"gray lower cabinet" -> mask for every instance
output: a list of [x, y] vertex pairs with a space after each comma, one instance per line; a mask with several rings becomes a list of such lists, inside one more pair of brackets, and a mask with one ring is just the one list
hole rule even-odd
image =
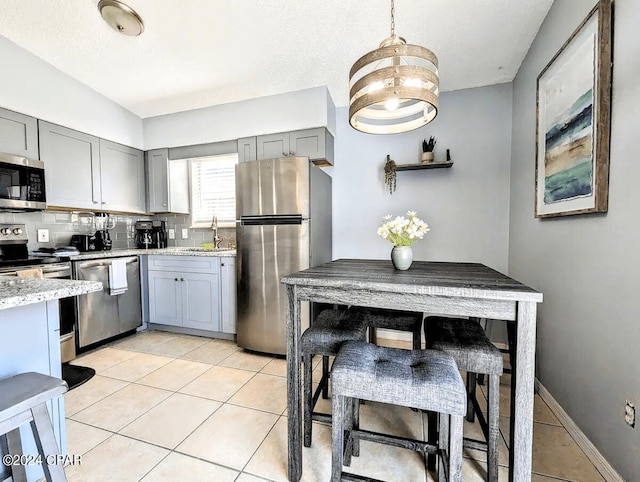
[[38, 121], [38, 125], [40, 149], [40, 159], [44, 162], [46, 171], [46, 181], [47, 203], [50, 206], [68, 207], [93, 210], [101, 208], [100, 151], [99, 138], [77, 131], [43, 121]]
[[160, 256], [149, 256], [148, 265], [149, 321], [153, 324], [160, 324], [202, 330], [212, 332], [223, 332], [221, 323], [222, 301], [220, 286], [220, 257]]
[[146, 152], [148, 202], [148, 211], [156, 213], [174, 213], [189, 214], [189, 192], [188, 163], [187, 159], [179, 160], [168, 160], [168, 148], [151, 150]]
[[[269, 159], [285, 157], [308, 157], [315, 164], [319, 166], [331, 166], [334, 162], [334, 149], [333, 138], [326, 128], [321, 127], [284, 133], [256, 136], [256, 159]], [[244, 154], [240, 149], [250, 152], [246, 138], [238, 141], [239, 156], [241, 161]]]
[[142, 151], [116, 143], [100, 139], [99, 144], [100, 148], [101, 198], [102, 209], [111, 211], [134, 212], [146, 212], [146, 200], [145, 177], [144, 155]]
[[37, 119], [20, 113], [0, 108], [0, 152], [33, 159], [39, 159]]

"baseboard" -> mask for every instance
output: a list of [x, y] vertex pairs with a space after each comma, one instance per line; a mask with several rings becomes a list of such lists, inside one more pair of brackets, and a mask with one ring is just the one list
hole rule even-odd
[[620, 475], [609, 463], [581, 430], [553, 397], [547, 389], [536, 378], [535, 383], [536, 389], [541, 398], [549, 407], [554, 414], [590, 460], [603, 477], [609, 482], [624, 482], [624, 480]]

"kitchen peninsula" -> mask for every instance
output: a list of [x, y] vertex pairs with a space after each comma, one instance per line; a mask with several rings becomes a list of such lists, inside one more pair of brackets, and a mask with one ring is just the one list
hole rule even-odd
[[[8, 377], [19, 373], [33, 371], [61, 378], [59, 299], [102, 290], [102, 284], [97, 282], [50, 279], [35, 279], [4, 277], [0, 280], [0, 378]], [[63, 398], [53, 401], [50, 407], [56, 437], [61, 447], [62, 454], [66, 452], [66, 436], [64, 424], [64, 409]], [[35, 443], [29, 429], [24, 429], [22, 433], [25, 454], [36, 453]], [[29, 465], [27, 469], [27, 480], [36, 480], [43, 475], [41, 468], [36, 465]]]

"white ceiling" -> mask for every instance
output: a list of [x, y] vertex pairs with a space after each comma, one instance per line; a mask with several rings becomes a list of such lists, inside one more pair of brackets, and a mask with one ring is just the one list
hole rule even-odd
[[[327, 85], [337, 106], [348, 104], [348, 72], [355, 59], [376, 47], [390, 32], [390, 0], [125, 0], [145, 21], [145, 32], [139, 37], [126, 37], [115, 32], [102, 20], [97, 9], [98, 0], [0, 0], [0, 34], [143, 118], [152, 116], [319, 86]], [[441, 90], [446, 91], [512, 81], [553, 0], [396, 0], [396, 32], [411, 43], [431, 48], [440, 59]]]

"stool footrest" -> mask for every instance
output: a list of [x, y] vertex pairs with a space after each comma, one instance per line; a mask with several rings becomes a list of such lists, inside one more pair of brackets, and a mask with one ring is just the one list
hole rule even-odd
[[332, 422], [332, 418], [331, 414], [329, 414], [318, 412], [312, 412], [312, 420], [317, 422], [329, 424], [329, 426]]
[[386, 482], [379, 479], [377, 479], [373, 478], [350, 473], [342, 472], [341, 480], [343, 481], [354, 482]]
[[355, 438], [361, 441], [367, 441], [381, 443], [399, 448], [403, 448], [419, 452], [425, 454], [438, 454], [439, 450], [436, 446], [427, 442], [409, 438], [391, 435], [383, 433], [359, 429], [353, 429], [350, 434]]
[[463, 447], [465, 448], [483, 451], [487, 452], [488, 448], [488, 444], [484, 441], [468, 438], [464, 437], [466, 438], [463, 438]]

